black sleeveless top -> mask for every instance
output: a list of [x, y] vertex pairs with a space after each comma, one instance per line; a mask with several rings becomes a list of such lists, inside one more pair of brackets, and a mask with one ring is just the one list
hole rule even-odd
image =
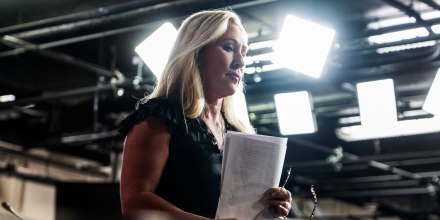
[[[216, 139], [200, 116], [194, 119], [186, 118], [186, 123], [178, 100], [164, 97], [149, 99], [146, 103], [141, 103], [136, 111], [130, 114], [121, 124], [120, 133], [126, 135], [133, 126], [140, 121], [150, 116], [164, 119], [171, 135], [169, 147], [169, 155], [157, 189], [155, 193], [184, 211], [200, 215], [211, 218], [215, 217], [218, 202], [220, 194], [220, 186], [222, 155], [216, 143]], [[226, 120], [226, 130], [235, 130]]]

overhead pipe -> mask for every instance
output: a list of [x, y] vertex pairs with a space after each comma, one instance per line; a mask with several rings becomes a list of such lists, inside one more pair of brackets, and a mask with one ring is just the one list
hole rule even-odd
[[[151, 6], [166, 3], [168, 0], [137, 0], [137, 1], [118, 4], [105, 7], [100, 7], [96, 9], [66, 15], [24, 23], [6, 27], [0, 28], [0, 35], [6, 35], [8, 34], [26, 31], [33, 29], [62, 24], [91, 19], [99, 17], [107, 16], [127, 11]], [[230, 7], [233, 9], [238, 9], [255, 5], [255, 1], [249, 1], [243, 3], [235, 4]], [[258, 4], [272, 2], [275, 0], [266, 0], [262, 1], [260, 0]], [[260, 21], [264, 23], [269, 26], [271, 25], [262, 20]]]
[[[61, 91], [46, 93], [39, 96], [30, 97], [16, 100], [11, 102], [6, 102], [0, 103], [0, 108], [8, 107], [13, 106], [24, 105], [35, 102], [59, 98], [86, 94], [92, 93], [96, 91], [108, 90], [113, 89], [117, 86], [123, 86], [131, 84], [132, 82], [128, 80], [127, 80], [122, 83], [116, 84], [106, 84], [98, 86], [93, 86], [85, 87], [74, 89]], [[151, 91], [153, 86], [151, 85], [143, 85], [143, 88]]]
[[[153, 13], [153, 12], [159, 15], [162, 14], [168, 10], [177, 9], [173, 12], [178, 17], [186, 15], [189, 13], [193, 13], [200, 10], [212, 9], [213, 8], [229, 7], [237, 9], [243, 8], [275, 1], [276, 0], [264, 0], [252, 1], [246, 0], [234, 1], [234, 4], [228, 5], [226, 1], [216, 1], [194, 0], [180, 0], [178, 1], [169, 1], [157, 4], [139, 8], [135, 8], [130, 10], [104, 16], [67, 23], [57, 25], [13, 34], [12, 35], [18, 38], [26, 40], [32, 38], [43, 37], [52, 35], [77, 31], [83, 28], [95, 27], [116, 22], [130, 20]], [[188, 11], [178, 9], [185, 7], [189, 9]]]
[[[401, 24], [392, 26], [384, 27], [378, 29], [368, 30], [362, 33], [363, 37], [367, 37], [370, 36], [383, 34], [391, 32], [399, 31], [409, 29], [420, 27], [420, 24], [418, 23], [404, 23], [406, 24]], [[435, 19], [424, 20], [424, 23], [431, 26], [440, 23], [440, 18], [433, 18]]]
[[[51, 158], [42, 156], [37, 154], [30, 154], [25, 151], [26, 147], [18, 145], [3, 141], [0, 141], [0, 152], [2, 152], [2, 154], [8, 154], [13, 155], [16, 157], [18, 157], [34, 161], [40, 163], [45, 164], [49, 164], [57, 166], [61, 168], [67, 169], [73, 171], [77, 171], [86, 173], [102, 177], [108, 177], [107, 173], [100, 170], [84, 169], [79, 168], [75, 164], [67, 163], [69, 162], [59, 160], [59, 161], [52, 160]], [[20, 148], [12, 149], [8, 148], [9, 144], [10, 145], [18, 146]], [[0, 168], [0, 174], [4, 171], [6, 171]], [[100, 164], [96, 163], [97, 167]]]
[[[63, 33], [73, 32], [85, 27], [95, 26], [98, 24], [110, 23], [109, 20], [114, 21], [129, 17], [134, 17], [135, 15], [147, 13], [157, 10], [173, 6], [177, 7], [187, 2], [191, 3], [192, 1], [204, 3], [202, 7], [197, 8], [191, 5], [192, 12], [196, 12], [196, 10], [205, 10], [215, 8], [229, 7], [232, 9], [237, 10], [248, 7], [274, 2], [278, 0], [253, 0], [255, 1], [245, 0], [237, 1], [232, 4], [226, 4], [226, 2], [220, 1], [221, 3], [213, 5], [211, 1], [195, 0], [182, 0], [171, 3], [163, 3], [160, 8], [156, 5], [138, 9], [135, 11], [127, 12], [124, 14], [110, 16], [103, 18], [99, 18], [70, 23], [44, 28], [42, 28], [31, 31], [13, 34], [13, 36], [24, 40], [29, 40], [28, 38], [47, 36]], [[39, 50], [90, 40], [114, 35], [129, 32], [145, 29], [160, 24], [164, 20], [158, 20], [156, 21], [108, 30], [87, 34], [80, 36], [67, 38], [65, 39], [42, 43], [38, 45]], [[3, 57], [11, 56], [26, 52], [27, 49], [23, 48], [19, 48], [11, 50], [0, 52], [0, 58]], [[181, 14], [169, 19], [175, 20], [181, 19], [188, 14]]]
[[373, 51], [382, 48], [397, 46], [411, 44], [430, 41], [435, 40], [439, 40], [440, 38], [440, 34], [435, 34], [424, 37], [420, 37], [409, 39], [402, 40], [394, 42], [384, 43], [380, 44], [364, 45], [353, 47], [343, 47], [338, 51], [343, 52], [359, 52], [359, 53], [367, 51]]
[[[412, 173], [402, 169], [394, 167], [378, 161], [373, 160], [370, 160], [366, 161], [369, 166], [370, 167], [389, 172], [390, 173], [398, 175], [399, 177], [403, 177], [409, 179], [417, 180], [421, 178], [421, 175]], [[294, 142], [295, 144], [307, 147], [311, 149], [317, 150], [321, 152], [326, 153], [330, 155], [334, 153], [333, 149], [327, 147], [310, 141], [305, 140], [301, 138], [293, 137], [289, 137], [289, 142]], [[357, 155], [346, 152], [343, 152], [343, 158], [348, 159], [348, 161], [359, 161], [361, 158]], [[269, 129], [265, 129], [265, 131], [272, 131]], [[328, 166], [329, 165], [331, 164], [327, 162]]]
[[[438, 36], [432, 31], [431, 26], [440, 23], [440, 18], [431, 19], [427, 20], [423, 20], [418, 12], [400, 2], [393, 0], [381, 0], [402, 11], [409, 16], [415, 18], [417, 22], [415, 23], [410, 23], [391, 26], [373, 30], [369, 30], [363, 33], [362, 38], [377, 35], [398, 31], [410, 29], [420, 27], [420, 24], [428, 30], [430, 36], [426, 37], [427, 38], [421, 37], [427, 40], [432, 37], [432, 40], [439, 40]], [[430, 0], [421, 0], [425, 3], [434, 8], [439, 10], [440, 6]], [[379, 47], [386, 47], [379, 45], [373, 45], [373, 47], [367, 46], [368, 49], [373, 49]], [[401, 45], [397, 42], [392, 42], [396, 44], [394, 46]], [[365, 47], [358, 47], [355, 49], [362, 49]], [[418, 41], [419, 42], [426, 41], [424, 40]], [[353, 50], [352, 48], [348, 50]], [[392, 46], [394, 45], [390, 45], [388, 46]]]
[[56, 17], [34, 21], [15, 25], [6, 27], [0, 28], [0, 35], [6, 35], [14, 33], [28, 31], [28, 30], [68, 23], [100, 17], [107, 16], [125, 11], [141, 8], [162, 3], [166, 0], [138, 0], [138, 1], [123, 3], [115, 5], [104, 7], [100, 7], [96, 9], [75, 13]]
[[[84, 29], [122, 21], [126, 21], [145, 15], [155, 12], [159, 14], [174, 7], [176, 8], [186, 6], [191, 3], [192, 4], [201, 4], [206, 8], [208, 7], [206, 1], [200, 0], [183, 0], [179, 1], [171, 1], [154, 5], [149, 6], [130, 10], [114, 14], [88, 19], [47, 27], [11, 34], [11, 35], [20, 39], [27, 40], [35, 38], [53, 36], [53, 35], [71, 33]], [[205, 5], [202, 4], [205, 2]]]
[[406, 14], [411, 17], [414, 17], [419, 24], [426, 28], [430, 35], [435, 33], [432, 30], [430, 25], [424, 20], [423, 20], [418, 12], [398, 1], [394, 0], [381, 0], [388, 4], [402, 11]]
[[[412, 158], [420, 158], [432, 157], [433, 160], [440, 156], [440, 150], [431, 150], [433, 151], [412, 152], [404, 153], [400, 152], [395, 154], [385, 155], [377, 155], [360, 157], [358, 160], [344, 161], [344, 164], [349, 166], [354, 165], [361, 163], [367, 163], [370, 161], [396, 160], [400, 162], [387, 162], [387, 164], [396, 164], [394, 165], [404, 164]], [[313, 167], [324, 166], [328, 165], [328, 162], [325, 160], [312, 160], [314, 161], [296, 162], [295, 166], [300, 169], [308, 170]], [[417, 160], [423, 160], [419, 159]]]

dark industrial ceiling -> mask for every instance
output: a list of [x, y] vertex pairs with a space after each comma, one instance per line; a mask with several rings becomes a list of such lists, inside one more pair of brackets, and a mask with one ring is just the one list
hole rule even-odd
[[[308, 186], [314, 184], [320, 198], [335, 198], [359, 205], [376, 203], [378, 216], [397, 216], [403, 219], [439, 219], [440, 204], [438, 193], [440, 169], [440, 134], [436, 133], [348, 142], [337, 137], [336, 128], [360, 123], [342, 124], [341, 119], [359, 116], [355, 83], [379, 79], [393, 78], [395, 86], [398, 113], [410, 110], [420, 110], [440, 63], [438, 45], [382, 54], [375, 52], [379, 48], [440, 39], [440, 35], [433, 33], [427, 37], [377, 45], [366, 42], [368, 36], [416, 27], [425, 27], [440, 23], [440, 19], [424, 20], [419, 18], [415, 23], [371, 30], [367, 29], [367, 23], [405, 15], [418, 18], [422, 12], [440, 10], [440, 1], [424, 0], [245, 0], [228, 1], [184, 0], [179, 1], [151, 0], [124, 1], [112, 0], [87, 1], [71, 0], [58, 1], [2, 0], [0, 6], [0, 95], [15, 94], [16, 101], [0, 103], [0, 152], [26, 155], [28, 151], [37, 148], [94, 161], [100, 166], [112, 165], [114, 154], [122, 151], [122, 139], [116, 131], [122, 118], [134, 109], [136, 101], [152, 88], [155, 79], [149, 69], [136, 62], [134, 47], [165, 21], [171, 21], [177, 28], [184, 17], [198, 10], [230, 7], [240, 15], [246, 25], [251, 42], [276, 39], [286, 14], [293, 14], [334, 28], [337, 33], [324, 74], [320, 79], [313, 79], [285, 69], [269, 71], [246, 75], [246, 98], [252, 122], [260, 134], [280, 136], [273, 97], [276, 93], [306, 90], [311, 93], [318, 131], [312, 134], [289, 136], [286, 164], [293, 164], [293, 181], [289, 182], [294, 194], [309, 197]], [[260, 62], [249, 65], [259, 68], [266, 63]], [[429, 118], [431, 114], [423, 114], [416, 118]], [[249, 55], [256, 55], [262, 51], [251, 51]], [[124, 89], [124, 95], [118, 95], [119, 89]], [[400, 120], [409, 119], [402, 116]]]

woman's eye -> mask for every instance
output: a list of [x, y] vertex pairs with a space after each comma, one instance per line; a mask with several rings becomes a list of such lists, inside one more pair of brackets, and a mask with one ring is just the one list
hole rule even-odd
[[224, 45], [223, 47], [225, 51], [232, 52], [234, 51], [234, 47], [231, 45]]

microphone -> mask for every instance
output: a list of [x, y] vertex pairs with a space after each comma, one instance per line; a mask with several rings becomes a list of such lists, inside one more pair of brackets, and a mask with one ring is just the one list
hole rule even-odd
[[2, 202], [2, 207], [13, 215], [18, 219], [21, 220], [25, 220], [11, 207], [13, 206], [11, 206], [6, 202]]

